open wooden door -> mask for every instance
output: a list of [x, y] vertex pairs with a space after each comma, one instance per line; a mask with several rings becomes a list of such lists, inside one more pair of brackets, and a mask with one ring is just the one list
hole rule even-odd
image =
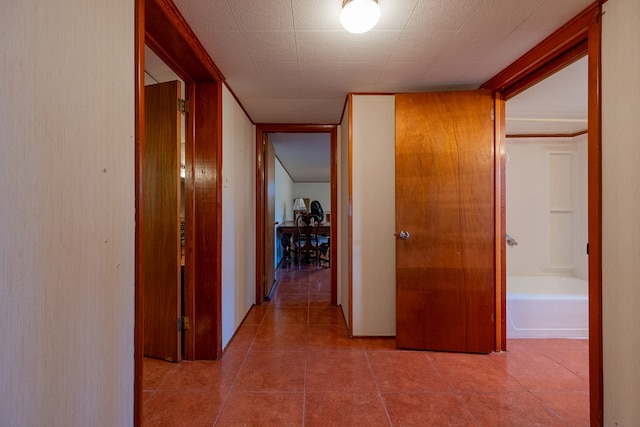
[[264, 288], [264, 293], [265, 297], [269, 297], [275, 282], [274, 259], [275, 207], [275, 151], [273, 146], [268, 137], [265, 133], [263, 144], [264, 148], [265, 184], [265, 225], [264, 229], [265, 233], [264, 239], [265, 243], [264, 254], [264, 275], [265, 279]]
[[181, 315], [180, 240], [180, 116], [178, 108], [178, 100], [180, 96], [180, 83], [176, 81], [145, 86], [144, 211], [143, 249], [145, 266], [144, 285], [144, 355], [170, 361], [181, 361], [181, 334], [178, 329], [178, 323]]
[[396, 335], [398, 348], [489, 353], [495, 349], [495, 344], [494, 179], [493, 97], [490, 91], [413, 93], [396, 95], [396, 278], [397, 282]]

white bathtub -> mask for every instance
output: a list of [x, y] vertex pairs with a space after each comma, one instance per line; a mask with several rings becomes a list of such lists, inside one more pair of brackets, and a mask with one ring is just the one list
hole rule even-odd
[[574, 277], [542, 276], [509, 276], [507, 280], [507, 338], [588, 338], [588, 281]]

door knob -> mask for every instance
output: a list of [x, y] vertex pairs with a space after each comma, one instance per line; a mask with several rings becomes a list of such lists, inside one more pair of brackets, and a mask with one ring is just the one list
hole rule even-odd
[[397, 235], [400, 239], [405, 240], [409, 239], [410, 235], [410, 233], [406, 231], [400, 231], [398, 235]]

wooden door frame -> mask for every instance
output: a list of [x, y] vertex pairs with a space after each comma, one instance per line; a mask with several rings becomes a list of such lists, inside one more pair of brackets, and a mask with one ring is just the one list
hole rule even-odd
[[[134, 26], [135, 138], [135, 253], [134, 372], [134, 425], [142, 426], [144, 327], [144, 270], [142, 236], [143, 200], [145, 185], [143, 181], [144, 145], [144, 115], [145, 45], [151, 48], [185, 83], [185, 94], [192, 104], [186, 122], [186, 138], [185, 219], [187, 231], [185, 238], [186, 263], [185, 268], [185, 309], [193, 325], [202, 317], [206, 317], [208, 326], [204, 332], [192, 327], [185, 335], [186, 346], [185, 355], [189, 358], [215, 359], [221, 356], [221, 312], [220, 308], [221, 280], [221, 186], [218, 173], [221, 169], [221, 145], [222, 141], [221, 114], [223, 76], [171, 0], [135, 0], [134, 8], [135, 20]], [[216, 244], [203, 247], [198, 243], [204, 235]], [[215, 174], [213, 178], [204, 176], [200, 170]], [[215, 194], [214, 201], [200, 195]], [[196, 307], [197, 300], [202, 302]]]
[[[496, 91], [496, 129], [500, 140], [497, 145], [496, 160], [496, 209], [496, 266], [500, 279], [496, 282], [497, 293], [501, 295], [497, 311], [501, 316], [506, 312], [506, 278], [504, 241], [505, 229], [505, 163], [504, 138], [505, 101], [582, 57], [588, 54], [588, 222], [589, 256], [589, 368], [590, 418], [592, 426], [601, 426], [603, 422], [602, 309], [602, 246], [601, 121], [601, 28], [602, 6], [607, 0], [597, 0], [579, 14], [480, 87]], [[497, 350], [506, 350], [506, 326], [502, 317], [502, 325], [498, 340], [501, 344]]]
[[[256, 124], [256, 243], [256, 304], [262, 304], [265, 297], [263, 289], [264, 255], [265, 242], [264, 237], [265, 193], [264, 189], [265, 185], [264, 179], [265, 175], [263, 153], [263, 135], [271, 133], [330, 133], [330, 141], [331, 196], [331, 204], [330, 211], [331, 217], [330, 248], [331, 258], [337, 260], [337, 225], [338, 217], [336, 208], [337, 204], [337, 125], [317, 124]], [[331, 305], [337, 305], [337, 274], [336, 261], [331, 264]]]

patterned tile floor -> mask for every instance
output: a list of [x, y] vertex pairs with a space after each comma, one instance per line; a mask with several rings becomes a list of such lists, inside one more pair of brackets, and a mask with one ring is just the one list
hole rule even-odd
[[407, 351], [396, 350], [394, 339], [349, 339], [340, 308], [330, 306], [329, 269], [277, 270], [279, 284], [273, 299], [267, 304], [253, 307], [220, 361], [186, 361], [176, 364], [145, 358], [144, 373], [144, 426], [516, 426], [589, 426], [588, 367], [588, 340], [509, 340], [509, 352], [486, 355]]

